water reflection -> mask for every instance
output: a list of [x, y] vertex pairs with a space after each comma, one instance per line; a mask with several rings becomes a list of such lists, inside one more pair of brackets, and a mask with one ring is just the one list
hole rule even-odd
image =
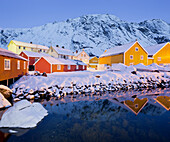
[[[40, 122], [36, 128], [30, 129], [0, 129], [0, 140], [3, 141], [25, 141], [23, 142], [30, 141], [107, 141], [148, 141], [166, 141], [170, 138], [169, 133], [166, 133], [170, 130], [169, 119], [170, 115], [169, 111], [169, 90], [165, 93], [161, 93], [157, 90], [148, 93], [144, 92], [122, 92], [111, 94], [113, 93], [98, 95], [87, 94], [81, 95], [73, 95], [67, 96], [60, 100], [54, 100], [56, 99], [51, 97], [49, 101], [45, 100], [40, 100], [40, 101], [48, 111], [49, 115]], [[9, 134], [9, 130], [19, 131], [15, 134]]]

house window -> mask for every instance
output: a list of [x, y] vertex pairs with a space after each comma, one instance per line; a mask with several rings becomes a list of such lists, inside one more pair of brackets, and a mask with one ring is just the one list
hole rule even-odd
[[21, 49], [20, 45], [19, 48], [20, 49]]
[[133, 60], [133, 55], [130, 55], [130, 59]]
[[10, 59], [4, 59], [4, 70], [10, 70]]
[[33, 51], [33, 48], [31, 48], [31, 51]]
[[43, 49], [40, 49], [40, 53], [42, 50]]
[[45, 53], [45, 50], [44, 51]]
[[71, 68], [69, 64], [68, 66], [68, 70], [72, 69]]
[[81, 54], [81, 57], [83, 57], [83, 54]]
[[85, 65], [83, 65], [83, 69], [85, 69]]
[[133, 63], [130, 63], [130, 65], [133, 65]]
[[136, 46], [135, 51], [139, 51], [138, 46], [137, 48]]
[[85, 57], [86, 57], [85, 53], [84, 56]]
[[142, 61], [144, 58], [142, 54], [140, 58]]
[[53, 52], [53, 49], [51, 49], [51, 52]]
[[159, 58], [156, 60], [161, 61], [161, 57], [157, 57]]
[[24, 60], [24, 69], [26, 69], [26, 62]]
[[25, 47], [22, 48], [25, 50]]
[[77, 71], [79, 68], [79, 66], [77, 64], [76, 67]]
[[61, 65], [57, 65], [57, 70], [61, 70]]
[[20, 69], [20, 61], [18, 59], [17, 64], [17, 69]]

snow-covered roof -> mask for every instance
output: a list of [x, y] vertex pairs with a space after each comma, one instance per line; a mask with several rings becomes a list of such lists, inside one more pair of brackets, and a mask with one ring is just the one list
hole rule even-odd
[[83, 50], [81, 51], [80, 51], [76, 53], [74, 53], [74, 57], [75, 55], [76, 57], [81, 53], [84, 51], [89, 57], [89, 55]]
[[107, 50], [107, 51], [100, 56], [100, 57], [104, 57], [114, 55], [123, 53], [127, 51], [130, 47], [134, 45], [137, 41], [133, 42], [123, 45], [119, 46], [116, 46]]
[[11, 51], [1, 48], [0, 49], [0, 55], [3, 56], [14, 58], [23, 60], [27, 60], [26, 59], [16, 54]]
[[55, 57], [48, 56], [44, 56], [42, 57], [38, 60], [38, 61], [34, 63], [34, 65], [42, 58], [43, 58], [48, 62], [51, 64], [55, 64], [68, 65], [76, 65], [76, 63], [69, 59], [53, 58]]
[[29, 57], [37, 57], [50, 56], [50, 55], [45, 53], [41, 53], [29, 51], [22, 51], [20, 54], [23, 52], [24, 53]]
[[58, 47], [52, 47], [58, 54], [67, 55], [73, 56], [74, 55], [71, 50]]
[[16, 45], [20, 46], [33, 48], [44, 49], [48, 50], [49, 48], [46, 46], [35, 44], [28, 43], [14, 40], [12, 40]]
[[159, 50], [167, 44], [168, 43], [161, 43], [163, 44], [159, 44], [151, 46], [145, 47], [145, 48], [148, 53], [148, 55], [152, 55], [156, 54]]
[[72, 60], [78, 65], [88, 65], [83, 62], [79, 60]]

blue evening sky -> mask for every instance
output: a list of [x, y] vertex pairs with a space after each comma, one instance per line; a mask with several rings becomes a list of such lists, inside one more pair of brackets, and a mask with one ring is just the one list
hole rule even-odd
[[50, 22], [59, 21], [64, 21], [70, 18], [75, 18], [83, 15], [92, 14], [112, 14], [118, 17], [123, 20], [130, 22], [138, 22], [149, 19], [162, 19], [169, 23], [170, 23], [170, 0], [0, 0], [0, 28], [17, 28], [30, 27], [39, 26]]

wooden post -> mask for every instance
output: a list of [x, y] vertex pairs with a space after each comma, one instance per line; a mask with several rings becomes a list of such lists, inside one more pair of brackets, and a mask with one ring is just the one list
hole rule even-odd
[[13, 84], [15, 82], [15, 78], [13, 78]]
[[8, 85], [8, 78], [7, 80], [7, 87]]

